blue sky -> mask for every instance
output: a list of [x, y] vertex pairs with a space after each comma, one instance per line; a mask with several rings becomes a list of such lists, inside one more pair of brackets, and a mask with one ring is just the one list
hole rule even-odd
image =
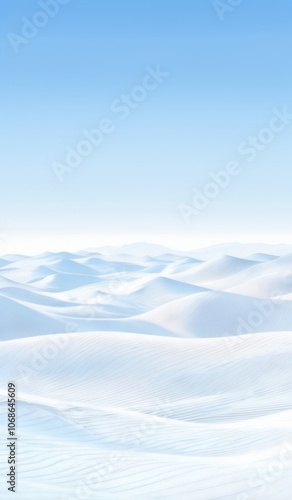
[[[48, 233], [140, 233], [261, 233], [289, 233], [292, 207], [291, 186], [291, 122], [249, 163], [238, 154], [238, 146], [252, 134], [256, 135], [270, 122], [275, 109], [282, 110], [285, 105], [292, 113], [291, 26], [292, 4], [287, 0], [253, 2], [245, 0], [221, 21], [210, 0], [131, 0], [117, 1], [71, 0], [27, 41], [18, 45], [19, 52], [15, 53], [8, 37], [9, 32], [21, 36], [25, 17], [31, 20], [42, 7], [33, 0], [11, 0], [2, 4], [1, 36], [3, 41], [1, 87], [3, 100], [2, 113], [2, 180], [0, 188], [1, 209], [0, 230], [9, 234]], [[186, 223], [179, 208], [183, 204], [192, 207], [192, 189], [204, 190], [211, 171], [222, 170], [231, 159], [241, 162], [241, 173], [198, 215], [192, 215]], [[64, 174], [60, 183], [52, 167], [55, 161], [64, 163], [67, 145], [74, 149], [84, 137], [81, 130], [97, 128], [103, 118], [111, 119], [114, 129], [73, 172]], [[111, 110], [112, 103], [141, 83], [147, 72], [146, 67], [155, 68], [157, 64], [169, 75], [133, 109], [125, 120]]]

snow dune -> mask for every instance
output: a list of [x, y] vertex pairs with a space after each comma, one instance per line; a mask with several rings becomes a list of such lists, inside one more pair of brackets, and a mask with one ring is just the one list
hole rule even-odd
[[[6, 428], [6, 382], [13, 380], [18, 386], [18, 490], [14, 497], [23, 500], [108, 500], [152, 499], [189, 500], [290, 500], [292, 488], [292, 301], [291, 255], [278, 257], [247, 251], [248, 259], [224, 255], [201, 262], [189, 255], [173, 254], [162, 248], [159, 255], [143, 255], [140, 244], [136, 256], [90, 252], [52, 254], [48, 252], [36, 257], [4, 256], [0, 262], [0, 306], [1, 328], [0, 359], [0, 426]], [[0, 498], [8, 499], [5, 481], [7, 455], [0, 453]]]

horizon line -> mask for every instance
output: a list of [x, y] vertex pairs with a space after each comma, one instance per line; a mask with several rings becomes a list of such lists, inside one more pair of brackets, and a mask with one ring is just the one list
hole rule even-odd
[[58, 252], [62, 251], [75, 252], [94, 248], [96, 249], [104, 247], [119, 247], [134, 244], [154, 245], [163, 246], [170, 250], [186, 252], [190, 252], [218, 245], [227, 244], [234, 245], [238, 244], [247, 245], [259, 245], [274, 246], [272, 245], [287, 246], [292, 245], [292, 235], [287, 233], [263, 233], [259, 234], [251, 233], [199, 233], [195, 234], [181, 233], [145, 233], [141, 234], [135, 233], [102, 233], [98, 234], [88, 233], [63, 234], [57, 233], [31, 233], [26, 235], [22, 234], [12, 235], [0, 234], [0, 255], [15, 253], [21, 253], [31, 255], [36, 255], [45, 252]]

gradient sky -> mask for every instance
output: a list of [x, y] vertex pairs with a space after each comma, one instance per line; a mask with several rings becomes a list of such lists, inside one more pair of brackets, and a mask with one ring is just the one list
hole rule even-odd
[[[192, 216], [187, 225], [179, 212], [180, 203], [191, 205], [193, 188], [203, 189], [209, 178], [209, 172], [223, 169], [230, 160], [239, 160], [238, 145], [250, 135], [258, 133], [271, 119], [274, 108], [292, 110], [291, 28], [292, 4], [290, 0], [260, 0], [253, 2], [245, 0], [221, 22], [210, 0], [106, 0], [71, 0], [27, 43], [19, 46], [19, 53], [14, 52], [7, 36], [11, 32], [21, 35], [23, 15], [29, 19], [40, 9], [38, 2], [31, 0], [2, 0], [1, 38], [3, 43], [1, 84], [2, 106], [2, 172], [0, 190], [1, 208], [0, 231], [11, 235], [22, 233], [152, 233], [288, 233], [291, 227], [292, 198], [291, 193], [291, 143], [292, 121], [251, 163], [245, 162], [240, 175], [198, 216]], [[66, 146], [74, 148], [82, 138], [82, 130], [96, 128], [101, 118], [112, 118], [116, 128], [73, 173], [65, 175], [61, 184], [52, 169], [52, 161], [64, 162]], [[157, 66], [170, 75], [123, 121], [110, 110], [112, 102], [142, 82], [147, 66]]]

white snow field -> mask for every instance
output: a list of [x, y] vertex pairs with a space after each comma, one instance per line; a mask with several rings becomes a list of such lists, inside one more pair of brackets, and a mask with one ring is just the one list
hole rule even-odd
[[[39, 256], [3, 255], [0, 260], [0, 307], [1, 329], [0, 356], [0, 499], [39, 500], [140, 500], [157, 499], [183, 500], [292, 500], [292, 254], [278, 256], [263, 250], [246, 249], [246, 258], [229, 255], [215, 255], [202, 260], [202, 255], [178, 253], [162, 250], [144, 255], [140, 244], [138, 256], [127, 247], [127, 253], [86, 251], [77, 253], [45, 253]], [[7, 382], [15, 382], [17, 389], [17, 492], [7, 492]]]

